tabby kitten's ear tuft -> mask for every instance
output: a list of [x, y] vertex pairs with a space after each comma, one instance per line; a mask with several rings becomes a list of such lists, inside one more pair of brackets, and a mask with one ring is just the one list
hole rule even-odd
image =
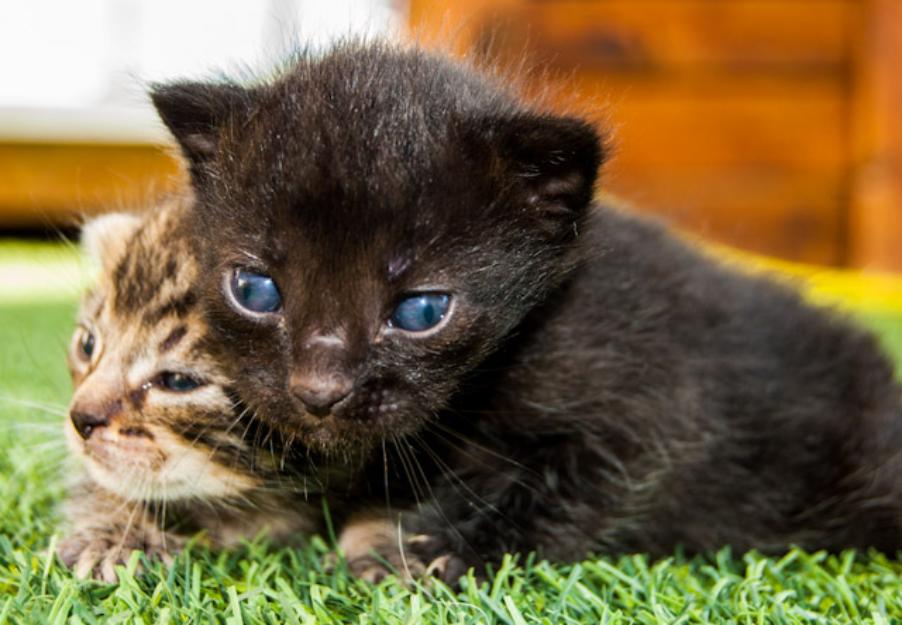
[[483, 141], [489, 141], [491, 152], [501, 160], [504, 170], [516, 176], [527, 191], [527, 202], [538, 209], [540, 217], [554, 230], [573, 231], [573, 224], [592, 200], [598, 170], [604, 159], [602, 143], [594, 127], [583, 120], [567, 117], [527, 113], [505, 118], [486, 120], [476, 125]]
[[119, 251], [124, 250], [127, 243], [139, 228], [143, 220], [139, 215], [125, 213], [108, 213], [86, 222], [81, 231], [80, 245], [84, 254], [92, 264], [98, 267], [103, 266], [104, 261], [119, 256]]
[[184, 154], [188, 159], [193, 173], [197, 173], [199, 166], [215, 155], [222, 126], [231, 115], [245, 115], [249, 107], [247, 89], [233, 83], [178, 82], [153, 86], [150, 92], [151, 99], [162, 120], [179, 144]]

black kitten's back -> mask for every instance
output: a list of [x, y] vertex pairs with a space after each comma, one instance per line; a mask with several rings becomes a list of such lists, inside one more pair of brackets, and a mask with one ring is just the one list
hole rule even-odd
[[[508, 541], [539, 545], [546, 556], [568, 560], [592, 548], [666, 554], [679, 544], [693, 552], [725, 545], [768, 550], [798, 544], [812, 548], [875, 547], [891, 550], [902, 547], [902, 407], [891, 364], [873, 337], [836, 313], [811, 307], [786, 285], [724, 268], [656, 225], [607, 206], [597, 206], [584, 245], [590, 259], [574, 277], [531, 314], [509, 345], [487, 362], [458, 409], [461, 415], [477, 413], [489, 393], [492, 405], [478, 424], [459, 416], [454, 426], [481, 442], [460, 455], [476, 492], [487, 494], [487, 503], [518, 521]], [[500, 455], [541, 468], [541, 477]], [[482, 446], [492, 447], [492, 454], [479, 454]]]

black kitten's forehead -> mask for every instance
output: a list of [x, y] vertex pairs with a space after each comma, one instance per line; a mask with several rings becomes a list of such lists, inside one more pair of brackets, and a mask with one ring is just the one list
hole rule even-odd
[[[412, 55], [390, 50], [370, 50], [364, 55], [349, 49], [317, 60], [310, 60], [298, 66], [281, 80], [258, 91], [258, 107], [270, 122], [269, 147], [278, 146], [287, 158], [303, 156], [311, 166], [321, 167], [338, 163], [356, 165], [361, 172], [377, 171], [389, 163], [395, 165], [395, 176], [403, 176], [431, 158], [446, 139], [454, 119], [478, 107], [484, 110], [488, 100], [497, 100], [503, 97], [496, 88], [488, 89], [470, 73], [462, 72], [452, 65], [424, 55]], [[302, 143], [280, 141], [287, 135], [278, 135], [281, 128], [293, 133], [303, 131], [308, 140]], [[437, 65], [442, 65], [442, 81], [435, 80]]]
[[496, 86], [489, 89], [477, 75], [425, 54], [412, 55], [393, 50], [370, 49], [363, 54], [351, 47], [321, 58], [304, 60], [278, 81], [248, 91], [250, 112], [238, 111], [221, 140], [211, 203], [206, 212], [213, 223], [220, 223], [224, 212], [231, 221], [243, 222], [246, 231], [260, 231], [260, 224], [278, 228], [270, 219], [281, 213], [298, 217], [301, 229], [331, 231], [354, 225], [354, 235], [366, 234], [389, 223], [399, 230], [441, 226], [443, 211], [432, 205], [439, 201], [456, 214], [466, 210], [473, 202], [451, 201], [454, 197], [470, 194], [487, 167], [484, 150], [473, 148], [461, 128], [487, 109], [497, 113], [511, 107], [508, 96]]

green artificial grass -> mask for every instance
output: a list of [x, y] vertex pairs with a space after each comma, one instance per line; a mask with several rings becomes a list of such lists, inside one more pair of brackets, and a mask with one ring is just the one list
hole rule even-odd
[[[342, 565], [328, 572], [324, 564], [331, 540], [313, 537], [305, 549], [272, 549], [256, 540], [234, 551], [214, 552], [198, 547], [188, 548], [171, 569], [148, 563], [146, 574], [135, 576], [139, 553], [121, 570], [118, 585], [76, 581], [66, 569], [46, 554], [60, 537], [57, 527], [67, 468], [61, 425], [70, 389], [63, 361], [75, 307], [74, 300], [4, 303], [0, 293], [0, 604], [0, 623], [91, 624], [137, 623], [310, 624], [504, 623], [508, 625], [574, 623], [870, 623], [886, 625], [902, 623], [902, 561], [874, 553], [812, 554], [794, 550], [779, 558], [725, 551], [689, 559], [678, 555], [655, 563], [642, 556], [589, 559], [576, 565], [556, 566], [531, 560], [505, 561], [485, 585], [468, 578], [458, 594], [439, 583], [405, 588], [391, 578], [376, 586], [350, 578]], [[902, 363], [902, 317], [871, 312], [861, 318], [881, 333], [888, 347]]]

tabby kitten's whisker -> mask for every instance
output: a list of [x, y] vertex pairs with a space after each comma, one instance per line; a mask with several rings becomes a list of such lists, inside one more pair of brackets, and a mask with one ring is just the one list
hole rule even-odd
[[0, 402], [2, 402], [22, 407], [35, 409], [44, 414], [48, 414], [54, 416], [68, 418], [68, 411], [66, 407], [61, 405], [29, 399], [17, 397], [10, 395], [0, 395]]
[[49, 435], [56, 439], [63, 440], [63, 435], [62, 435], [58, 424], [14, 421], [9, 422], [0, 423], [0, 432], [13, 432], [17, 433], [28, 432], [38, 432], [43, 435]]

